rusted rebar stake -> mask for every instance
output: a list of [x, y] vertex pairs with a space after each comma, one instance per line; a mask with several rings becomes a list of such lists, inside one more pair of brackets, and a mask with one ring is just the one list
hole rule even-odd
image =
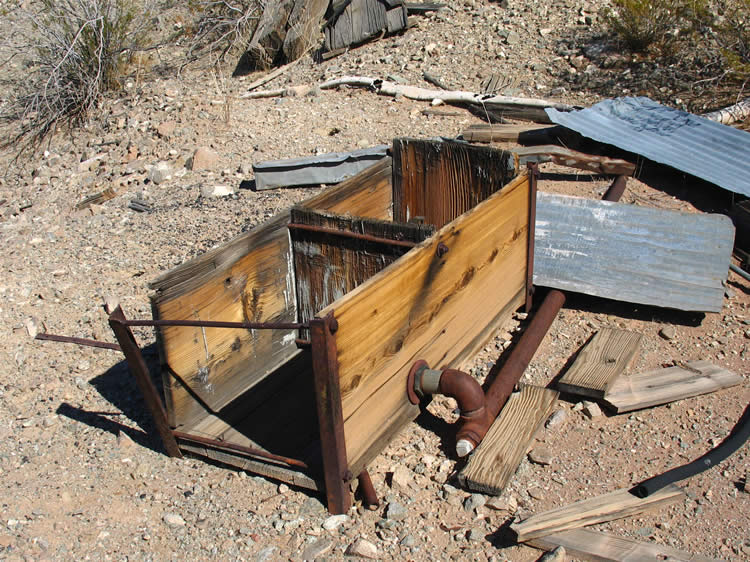
[[369, 473], [365, 468], [358, 476], [359, 488], [364, 506], [370, 510], [376, 510], [379, 506], [380, 503]]

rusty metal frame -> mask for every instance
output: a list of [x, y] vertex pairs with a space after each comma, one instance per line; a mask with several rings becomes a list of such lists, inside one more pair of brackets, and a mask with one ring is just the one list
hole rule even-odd
[[347, 512], [352, 502], [349, 483], [354, 477], [348, 469], [344, 430], [344, 423], [338, 370], [337, 347], [335, 334], [338, 328], [334, 313], [330, 312], [326, 317], [310, 320], [310, 329], [315, 393], [326, 493], [329, 513], [342, 514]]
[[528, 162], [527, 167], [529, 178], [529, 202], [528, 225], [527, 256], [527, 272], [526, 283], [525, 312], [529, 314], [533, 305], [533, 291], [534, 293], [533, 280], [534, 252], [535, 246], [535, 221], [536, 215], [537, 185], [539, 174], [538, 164], [534, 162]]
[[313, 225], [309, 225], [298, 223], [290, 223], [286, 226], [291, 230], [299, 230], [320, 233], [372, 242], [386, 245], [409, 248], [416, 247], [419, 243], [410, 241], [392, 239], [371, 235]]
[[169, 456], [181, 458], [182, 455], [174, 435], [168, 423], [166, 411], [162, 401], [151, 379], [149, 370], [121, 307], [117, 306], [110, 314], [109, 323], [124, 355], [127, 363], [143, 396], [165, 448]]

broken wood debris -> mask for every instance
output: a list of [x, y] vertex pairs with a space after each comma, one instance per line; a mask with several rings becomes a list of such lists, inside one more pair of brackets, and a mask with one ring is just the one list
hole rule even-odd
[[704, 118], [726, 125], [729, 125], [750, 118], [750, 96], [732, 105], [709, 113], [703, 114]]
[[[545, 112], [545, 108], [554, 108], [562, 112], [571, 111], [575, 107], [562, 103], [540, 99], [495, 95], [480, 94], [457, 90], [434, 90], [407, 85], [402, 85], [386, 80], [360, 76], [346, 76], [322, 82], [317, 87], [323, 90], [336, 88], [344, 86], [368, 88], [380, 95], [394, 96], [401, 95], [406, 98], [421, 101], [430, 101], [437, 100], [449, 104], [467, 104], [478, 107], [487, 108], [491, 107], [508, 113], [508, 116], [546, 123], [550, 122]], [[249, 99], [283, 96], [290, 88], [245, 93], [240, 98]], [[301, 86], [297, 88], [307, 88], [311, 90], [314, 86]]]
[[603, 398], [612, 384], [628, 367], [640, 348], [642, 335], [634, 332], [608, 328], [604, 328], [597, 332], [584, 347], [571, 367], [557, 383], [558, 389], [563, 392], [595, 398]]
[[690, 311], [719, 312], [724, 301], [724, 283], [728, 273], [734, 238], [734, 228], [729, 218], [723, 215], [678, 212], [539, 192], [537, 204], [534, 268], [534, 285], [574, 291], [615, 300]]
[[712, 392], [738, 385], [743, 382], [743, 377], [704, 360], [686, 362], [684, 366], [675, 366], [617, 378], [604, 395], [604, 402], [617, 413], [621, 413], [643, 408], [664, 404], [682, 399]]
[[655, 543], [649, 543], [585, 528], [578, 528], [527, 540], [526, 544], [542, 550], [550, 551], [562, 546], [569, 555], [580, 559], [605, 562], [661, 562], [667, 560], [675, 562], [719, 562], [715, 559], [690, 553], [671, 547]]
[[682, 489], [672, 484], [645, 498], [638, 498], [627, 489], [623, 489], [580, 501], [572, 504], [534, 515], [521, 522], [511, 525], [510, 529], [515, 533], [517, 542], [523, 542], [562, 531], [609, 521], [638, 514], [648, 510], [678, 502], [686, 497]]
[[256, 190], [264, 190], [281, 187], [291, 187], [309, 185], [332, 184], [338, 183], [363, 171], [382, 159], [387, 157], [388, 145], [379, 145], [374, 147], [361, 149], [349, 152], [329, 153], [311, 157], [259, 162], [253, 165]]
[[326, 25], [324, 51], [331, 51], [360, 44], [375, 37], [397, 33], [408, 26], [408, 10], [401, 0], [347, 0], [349, 1], [334, 3], [333, 12]]
[[558, 392], [533, 385], [524, 385], [519, 392], [513, 393], [499, 415], [478, 447], [471, 456], [469, 462], [459, 475], [459, 482], [469, 490], [496, 495], [501, 494], [514, 474], [527, 451], [531, 441], [549, 416], [557, 403]]
[[518, 169], [525, 168], [529, 162], [543, 163], [552, 162], [565, 166], [585, 170], [599, 174], [632, 176], [636, 168], [634, 164], [621, 159], [586, 154], [556, 145], [540, 145], [528, 147], [521, 147], [510, 149], [516, 156]]
[[489, 143], [502, 142], [513, 142], [523, 145], [533, 145], [550, 144], [563, 145], [569, 148], [576, 148], [580, 143], [581, 135], [560, 126], [551, 126], [547, 124], [540, 124], [526, 123], [522, 124], [508, 123], [472, 124], [461, 132], [461, 138], [469, 142]]
[[82, 210], [94, 204], [100, 204], [113, 198], [117, 195], [117, 191], [113, 187], [109, 187], [99, 192], [88, 196], [87, 196], [75, 206], [76, 210]]

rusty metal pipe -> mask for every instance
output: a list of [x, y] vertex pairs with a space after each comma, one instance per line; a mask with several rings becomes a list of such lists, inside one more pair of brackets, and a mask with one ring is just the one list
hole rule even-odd
[[[478, 428], [483, 436], [497, 417], [537, 350], [566, 299], [565, 294], [561, 291], [554, 289], [549, 291], [542, 304], [505, 363], [493, 381], [486, 394], [486, 405], [487, 413], [485, 422], [488, 426]], [[627, 176], [621, 175], [616, 178], [604, 196], [604, 200], [614, 202], [618, 201], [623, 194], [627, 184]], [[471, 426], [468, 431], [462, 426], [457, 435], [457, 441], [467, 448], [473, 443], [477, 430]], [[472, 452], [473, 446], [466, 453]]]
[[359, 488], [364, 506], [370, 510], [375, 510], [379, 507], [380, 503], [375, 489], [368, 471], [365, 469], [358, 475]]

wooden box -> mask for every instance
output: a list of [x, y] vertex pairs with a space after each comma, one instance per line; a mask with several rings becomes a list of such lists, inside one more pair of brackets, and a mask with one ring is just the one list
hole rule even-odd
[[473, 356], [530, 294], [535, 184], [526, 171], [516, 176], [512, 154], [459, 143], [396, 139], [391, 157], [217, 248], [170, 271], [153, 282], [153, 318], [302, 325], [297, 329], [246, 329], [197, 326], [159, 326], [158, 333], [168, 423], [180, 449], [306, 488], [325, 490], [330, 511], [341, 514], [350, 506], [349, 481], [362, 473], [387, 444], [419, 411], [407, 397], [406, 380], [411, 366], [420, 358], [437, 367], [458, 367]]

